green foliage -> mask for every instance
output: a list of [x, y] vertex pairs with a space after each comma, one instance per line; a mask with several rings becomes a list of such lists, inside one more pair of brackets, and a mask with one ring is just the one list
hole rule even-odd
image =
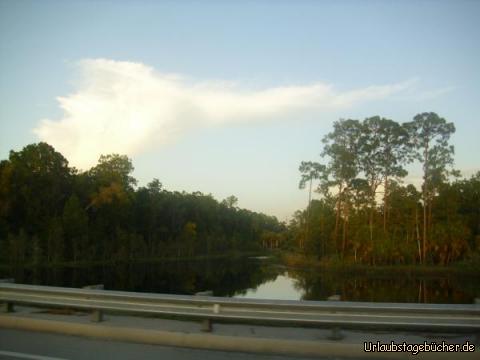
[[413, 157], [422, 163], [423, 169], [422, 202], [423, 200], [423, 239], [422, 254], [421, 259], [423, 263], [427, 261], [427, 252], [430, 245], [428, 243], [428, 232], [431, 227], [432, 220], [431, 213], [433, 200], [440, 185], [445, 181], [448, 174], [447, 166], [453, 166], [453, 161], [454, 147], [448, 145], [449, 138], [455, 131], [455, 127], [453, 123], [447, 123], [445, 119], [441, 118], [436, 114], [431, 112], [429, 113], [422, 113], [415, 116], [413, 121], [405, 124], [404, 127], [408, 130]]
[[238, 202], [238, 198], [233, 195], [230, 196], [223, 200], [221, 204], [229, 208], [234, 208], [237, 206]]
[[75, 262], [85, 256], [88, 248], [88, 216], [86, 212], [81, 206], [79, 198], [74, 194], [67, 200], [64, 207], [62, 220], [63, 222], [63, 228], [65, 233], [65, 237], [70, 240], [71, 253]]
[[[335, 122], [332, 131], [324, 137], [322, 156], [326, 163], [325, 167], [314, 162], [302, 162], [300, 168], [302, 189], [310, 181], [318, 183], [317, 191], [322, 195], [322, 200], [312, 200], [305, 211], [296, 211], [288, 227], [284, 248], [324, 261], [335, 259], [344, 263], [358, 263], [374, 265], [387, 264], [412, 264], [427, 262], [444, 265], [467, 258], [473, 252], [480, 252], [480, 172], [468, 180], [458, 178], [458, 172], [447, 170], [453, 163], [453, 147], [447, 142], [455, 129], [454, 125], [434, 113], [423, 113], [416, 116], [413, 121], [402, 125], [392, 120], [374, 116], [361, 121], [348, 119]], [[404, 165], [415, 160], [420, 161], [424, 170], [424, 182], [420, 192], [412, 185], [401, 185], [401, 179], [407, 175]], [[457, 176], [455, 182], [448, 182], [451, 175]], [[383, 193], [382, 199], [377, 195]]]
[[25, 263], [26, 254], [26, 249], [28, 241], [28, 238], [24, 229], [21, 229], [17, 236], [13, 233], [9, 233], [7, 239], [7, 245], [6, 249], [7, 251], [7, 255], [9, 259], [10, 265], [15, 266], [19, 266]]
[[96, 182], [105, 186], [116, 182], [126, 189], [131, 189], [135, 186], [137, 182], [130, 174], [133, 172], [134, 168], [130, 159], [125, 155], [111, 154], [109, 155], [101, 155], [98, 162], [98, 165], [91, 169], [89, 173], [91, 177], [95, 178]]
[[[64, 234], [64, 230], [60, 219], [56, 217], [51, 219], [48, 233], [47, 238], [47, 251], [48, 257], [47, 261], [53, 263], [61, 263], [64, 259], [65, 243]], [[38, 264], [40, 259], [34, 257], [34, 263]]]
[[307, 183], [317, 179], [324, 179], [326, 174], [326, 166], [318, 163], [309, 161], [307, 162], [302, 161], [299, 170], [302, 174], [301, 179], [299, 184], [299, 188], [304, 189]]
[[2, 162], [0, 179], [5, 183], [1, 185], [7, 190], [2, 191], [7, 208], [1, 216], [8, 225], [9, 231], [18, 233], [22, 227], [30, 237], [36, 234], [43, 236], [48, 230], [50, 218], [56, 216], [62, 211], [64, 203], [70, 192], [72, 173], [65, 158], [52, 147], [45, 143], [39, 143], [26, 146], [19, 152], [11, 151], [8, 161]]
[[[257, 251], [262, 249], [262, 234], [269, 233], [276, 237], [285, 230], [276, 218], [238, 208], [236, 196], [231, 196], [220, 203], [211, 196], [197, 192], [191, 193], [166, 191], [157, 178], [142, 188], [135, 189], [136, 181], [131, 175], [133, 166], [129, 158], [122, 155], [102, 155], [97, 165], [88, 171], [82, 172], [69, 168], [67, 160], [48, 144], [40, 143], [27, 146], [19, 152], [11, 151], [9, 159], [0, 162], [0, 259], [6, 259], [13, 267], [28, 264], [98, 261], [119, 261], [163, 257], [186, 257], [221, 254], [231, 251]], [[276, 240], [275, 246], [282, 245]]]

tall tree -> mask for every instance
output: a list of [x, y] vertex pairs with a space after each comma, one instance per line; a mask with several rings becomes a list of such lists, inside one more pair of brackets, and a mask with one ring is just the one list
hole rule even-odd
[[388, 195], [389, 181], [403, 177], [407, 174], [404, 165], [407, 161], [408, 147], [408, 134], [402, 126], [395, 121], [377, 116], [365, 119], [362, 123], [362, 129], [359, 141], [359, 158], [360, 168], [369, 183], [370, 189], [370, 216], [369, 220], [370, 228], [370, 235], [372, 238], [373, 226], [373, 215], [376, 204], [376, 197], [379, 186], [383, 184], [384, 191], [383, 202], [383, 228], [385, 233], [387, 228], [388, 204]]
[[439, 184], [447, 175], [447, 166], [453, 165], [454, 146], [448, 144], [450, 137], [455, 131], [455, 127], [453, 123], [449, 123], [443, 118], [432, 112], [425, 112], [415, 116], [412, 122], [404, 124], [406, 130], [408, 131], [413, 152], [414, 157], [422, 163], [423, 169], [423, 183], [422, 190], [423, 212], [423, 233], [422, 256], [422, 263], [426, 262], [426, 256], [428, 245], [428, 226], [431, 221], [428, 217], [432, 206], [432, 199]]
[[334, 130], [325, 136], [322, 141], [324, 145], [322, 156], [328, 158], [327, 171], [328, 176], [326, 180], [321, 183], [319, 189], [321, 192], [328, 193], [332, 187], [336, 188], [336, 218], [333, 237], [335, 242], [337, 242], [340, 222], [343, 212], [343, 232], [341, 244], [341, 253], [343, 258], [346, 248], [346, 239], [348, 220], [349, 200], [352, 182], [356, 177], [358, 173], [358, 139], [361, 133], [361, 126], [359, 121], [350, 119], [346, 120], [342, 119], [334, 123]]
[[68, 161], [50, 145], [42, 143], [28, 145], [18, 152], [11, 151], [9, 158], [10, 167], [9, 186], [10, 196], [8, 218], [16, 233], [22, 226], [29, 235], [37, 234], [43, 235], [47, 232], [50, 218], [59, 215], [63, 209], [63, 205], [71, 190], [71, 170], [68, 166]]
[[[310, 213], [312, 192], [312, 184], [314, 180], [326, 177], [326, 166], [316, 162], [306, 161], [308, 162], [302, 161], [299, 170], [301, 173], [301, 179], [299, 185], [299, 189], [304, 189], [307, 183], [309, 184], [309, 190], [307, 212], [307, 218], [305, 224], [305, 238], [308, 238], [309, 234]], [[303, 248], [301, 243], [301, 248]]]
[[368, 214], [369, 233], [370, 241], [373, 245], [374, 214], [376, 209], [376, 198], [377, 190], [383, 180], [382, 173], [382, 166], [380, 154], [381, 152], [381, 144], [380, 135], [383, 125], [383, 119], [377, 116], [375, 116], [364, 120], [361, 124], [361, 129], [358, 141], [358, 155], [359, 169], [363, 174], [368, 184], [369, 191], [368, 202], [369, 211]]
[[470, 179], [465, 179], [459, 182], [457, 188], [459, 193], [460, 201], [459, 211], [463, 218], [465, 218], [471, 233], [470, 245], [471, 249], [476, 249], [476, 251], [480, 252], [480, 171], [477, 171], [476, 174], [472, 175]]

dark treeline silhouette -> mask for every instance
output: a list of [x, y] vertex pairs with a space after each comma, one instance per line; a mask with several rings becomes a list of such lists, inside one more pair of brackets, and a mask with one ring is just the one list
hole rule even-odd
[[0, 261], [9, 265], [76, 263], [80, 262], [164, 258], [189, 258], [200, 255], [210, 255], [260, 250], [266, 235], [282, 231], [283, 227], [276, 218], [235, 207], [237, 199], [233, 195], [220, 203], [211, 196], [196, 192], [192, 193], [167, 191], [156, 178], [146, 186], [136, 188], [136, 181], [131, 175], [133, 167], [129, 157], [114, 154], [100, 157], [98, 164], [85, 173], [68, 166], [67, 160], [51, 146], [45, 143], [27, 145], [20, 151], [11, 151], [8, 160], [0, 161]]
[[[448, 142], [455, 129], [454, 125], [434, 113], [423, 113], [414, 117], [413, 121], [402, 124], [376, 116], [361, 121], [348, 119], [336, 121], [331, 132], [323, 138], [322, 163], [312, 162], [302, 162], [299, 169], [302, 175], [300, 187], [308, 186], [310, 197], [307, 209], [296, 212], [290, 222], [284, 247], [321, 259], [351, 263], [376, 264], [437, 264], [446, 265], [475, 255], [478, 260], [480, 247], [480, 172], [468, 179], [461, 179], [458, 171], [453, 170], [453, 147]], [[405, 185], [402, 180], [407, 174], [406, 165], [416, 161], [422, 166], [423, 180], [419, 189], [410, 184]], [[312, 185], [322, 195], [320, 200], [311, 200]]]

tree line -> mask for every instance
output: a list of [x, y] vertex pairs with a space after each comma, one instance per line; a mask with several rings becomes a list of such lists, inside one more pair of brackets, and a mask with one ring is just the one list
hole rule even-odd
[[233, 196], [219, 202], [211, 196], [197, 192], [190, 193], [166, 190], [156, 178], [145, 186], [137, 187], [137, 180], [132, 177], [133, 165], [127, 156], [115, 154], [101, 156], [96, 166], [82, 172], [69, 165], [65, 157], [48, 144], [42, 142], [24, 147], [21, 151], [10, 151], [9, 158], [0, 162], [0, 259], [2, 263], [14, 266], [26, 264], [52, 264], [59, 263], [164, 258], [180, 258], [236, 252], [259, 251], [266, 235], [281, 232], [284, 228], [276, 218], [236, 207], [237, 199]]
[[[299, 168], [301, 175], [300, 188], [309, 187], [309, 201], [306, 209], [296, 212], [289, 225], [284, 246], [320, 258], [336, 258], [341, 261], [369, 264], [446, 264], [463, 259], [480, 250], [480, 172], [468, 179], [461, 179], [458, 171], [453, 169], [454, 147], [449, 143], [451, 135], [455, 132], [455, 125], [434, 113], [430, 112], [416, 115], [412, 121], [401, 124], [395, 121], [377, 116], [367, 118], [362, 121], [353, 119], [342, 119], [333, 123], [333, 130], [323, 138], [322, 162], [304, 161]], [[423, 174], [421, 187], [417, 189], [413, 184], [404, 184], [404, 179], [408, 174], [405, 166], [416, 161], [421, 165]], [[321, 199], [311, 200], [312, 189], [321, 194]]]

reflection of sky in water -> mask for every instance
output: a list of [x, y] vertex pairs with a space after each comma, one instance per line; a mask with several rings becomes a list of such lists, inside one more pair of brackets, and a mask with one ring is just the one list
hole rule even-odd
[[283, 275], [279, 275], [275, 280], [264, 283], [260, 285], [255, 289], [248, 289], [245, 295], [236, 295], [233, 297], [242, 298], [265, 299], [293, 300], [300, 300], [303, 294], [303, 293], [296, 289], [294, 285], [294, 280], [287, 276]]

